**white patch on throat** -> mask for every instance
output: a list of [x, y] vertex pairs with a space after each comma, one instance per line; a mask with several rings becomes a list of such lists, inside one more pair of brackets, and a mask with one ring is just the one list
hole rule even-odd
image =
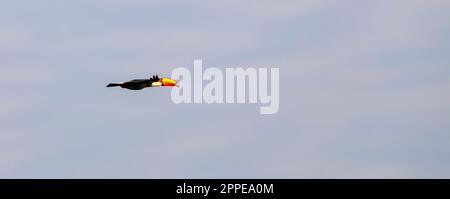
[[160, 82], [152, 82], [151, 86], [153, 87], [157, 87], [162, 86], [162, 83]]

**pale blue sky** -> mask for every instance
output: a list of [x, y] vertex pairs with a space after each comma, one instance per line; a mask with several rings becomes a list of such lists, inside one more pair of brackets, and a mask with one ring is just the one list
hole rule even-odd
[[[71, 1], [41, 0], [32, 1], [2, 0], [0, 4], [0, 81], [3, 91], [0, 97], [0, 178], [450, 178], [450, 2], [434, 0], [362, 1], [350, 0], [336, 1], [183, 1], [178, 2], [133, 0], [93, 0]], [[136, 92], [104, 87], [109, 82], [148, 77], [154, 74], [168, 76], [175, 67], [192, 67], [195, 58], [203, 58], [203, 67], [280, 67], [280, 111], [274, 115], [259, 115], [259, 105], [245, 105], [229, 104], [215, 105], [173, 104], [168, 88], [147, 89]]]

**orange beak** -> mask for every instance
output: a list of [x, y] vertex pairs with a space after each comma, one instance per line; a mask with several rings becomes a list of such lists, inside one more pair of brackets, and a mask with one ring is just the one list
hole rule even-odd
[[162, 86], [177, 86], [176, 83], [177, 85], [177, 81], [169, 78], [160, 78], [161, 80]]

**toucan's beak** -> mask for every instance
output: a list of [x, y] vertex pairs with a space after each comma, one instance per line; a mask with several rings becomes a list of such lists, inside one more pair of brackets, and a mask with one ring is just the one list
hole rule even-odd
[[161, 78], [162, 87], [163, 86], [177, 86], [177, 81], [169, 78]]

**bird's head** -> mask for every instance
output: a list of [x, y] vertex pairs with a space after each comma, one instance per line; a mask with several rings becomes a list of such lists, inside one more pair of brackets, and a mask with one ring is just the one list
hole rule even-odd
[[169, 78], [160, 78], [160, 83], [161, 81], [162, 86], [177, 86], [177, 81]]

